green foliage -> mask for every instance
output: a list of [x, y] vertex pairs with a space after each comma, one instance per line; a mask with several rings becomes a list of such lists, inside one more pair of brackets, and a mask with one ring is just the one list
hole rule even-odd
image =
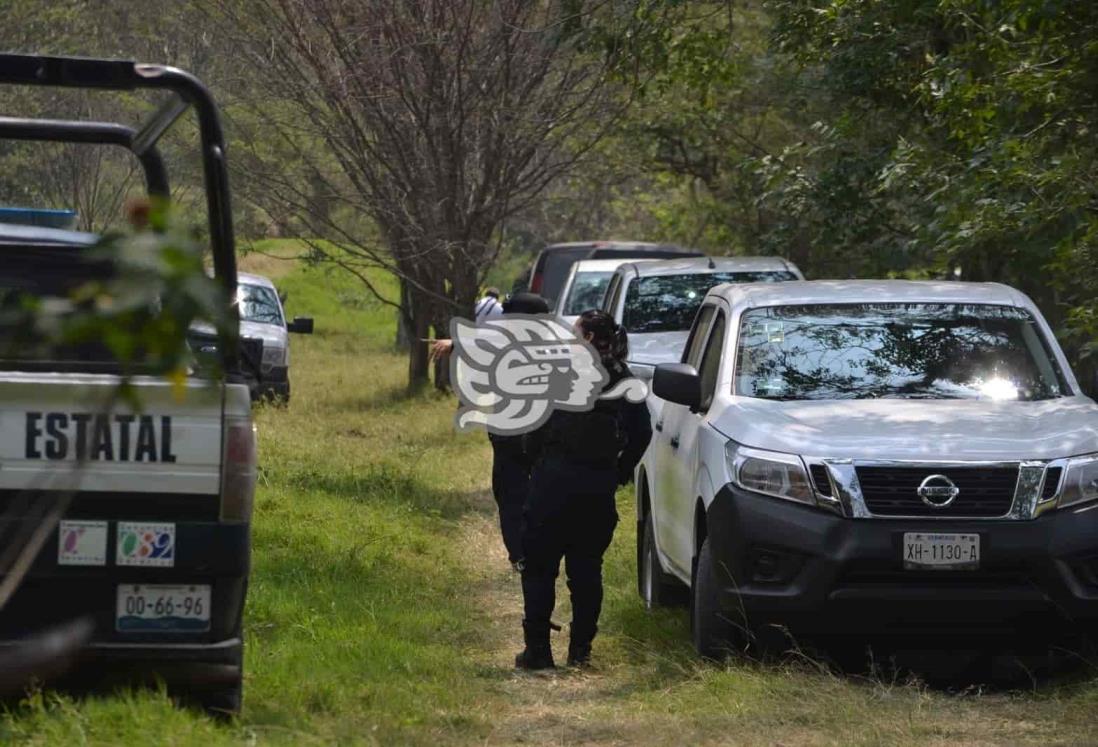
[[116, 270], [108, 279], [89, 283], [80, 288], [72, 300], [75, 313], [61, 317], [60, 337], [63, 342], [103, 341], [118, 360], [126, 365], [139, 364], [145, 372], [162, 375], [180, 375], [192, 362], [185, 335], [193, 322], [201, 321], [213, 324], [221, 335], [233, 339], [237, 333], [223, 287], [206, 274], [203, 263], [203, 248], [190, 230], [180, 225], [167, 210], [153, 209], [145, 229], [105, 236], [92, 253], [95, 257], [111, 264]]
[[[66, 296], [26, 295], [13, 290], [4, 294], [0, 324], [7, 353], [22, 358], [52, 358], [57, 351], [93, 350], [118, 364], [126, 377], [136, 373], [167, 377], [181, 384], [195, 362], [187, 341], [187, 331], [196, 320], [212, 325], [224, 339], [235, 339], [237, 329], [224, 288], [205, 272], [202, 245], [164, 206], [136, 206], [133, 216], [142, 227], [106, 235], [94, 246], [82, 251], [81, 263], [107, 269], [73, 288]], [[133, 394], [123, 379], [123, 393]]]
[[1098, 5], [1061, 0], [774, 0], [739, 4], [697, 3], [646, 59], [653, 73], [622, 134], [649, 174], [634, 195], [645, 207], [641, 225], [654, 226], [660, 237], [731, 253], [777, 254], [792, 258], [812, 277], [953, 277], [1004, 282], [1021, 288], [1040, 305], [1079, 362], [1095, 350], [1098, 286], [1096, 203], [1093, 190], [1098, 152], [1093, 134], [1098, 124]]
[[852, 196], [874, 207], [883, 220], [867, 225], [869, 242], [887, 235], [891, 226], [907, 239], [909, 261], [942, 270], [958, 266], [966, 279], [1007, 281], [1031, 294], [1083, 355], [1096, 331], [1092, 324], [1098, 277], [1093, 260], [1097, 225], [1093, 185], [1098, 154], [1092, 134], [1098, 124], [1095, 92], [1098, 88], [1098, 9], [1092, 3], [970, 0], [905, 0], [901, 2], [800, 2], [777, 2], [776, 44], [803, 64], [803, 73], [820, 81], [824, 96], [837, 106], [826, 127], [828, 155], [834, 165], [864, 172]]

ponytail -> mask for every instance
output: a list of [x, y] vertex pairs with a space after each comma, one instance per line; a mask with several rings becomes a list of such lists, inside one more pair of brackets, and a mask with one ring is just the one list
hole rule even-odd
[[579, 326], [585, 335], [590, 335], [590, 342], [599, 353], [605, 365], [622, 365], [628, 356], [628, 337], [625, 329], [614, 321], [613, 317], [601, 310], [589, 310], [581, 314], [578, 321]]

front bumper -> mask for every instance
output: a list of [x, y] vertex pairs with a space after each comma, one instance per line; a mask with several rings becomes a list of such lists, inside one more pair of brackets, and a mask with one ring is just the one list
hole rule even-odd
[[287, 366], [273, 367], [261, 373], [260, 378], [249, 381], [252, 398], [257, 399], [264, 397], [273, 397], [288, 399], [290, 395], [290, 385]]
[[[757, 495], [729, 485], [720, 490], [707, 514], [707, 530], [721, 582], [721, 606], [728, 614], [745, 616], [750, 625], [778, 624], [802, 634], [849, 635], [934, 634], [1017, 637], [1026, 638], [1042, 632], [1070, 635], [1093, 632], [1098, 621], [1098, 507], [1050, 513], [1033, 520], [983, 520], [849, 519], [791, 502]], [[967, 571], [905, 571], [902, 560], [902, 539], [904, 532], [951, 532], [980, 534], [981, 568]]]

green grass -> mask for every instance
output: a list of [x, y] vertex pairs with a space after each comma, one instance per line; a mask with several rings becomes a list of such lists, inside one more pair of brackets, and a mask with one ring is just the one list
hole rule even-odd
[[[1035, 693], [951, 695], [916, 685], [837, 677], [811, 665], [701, 665], [690, 652], [685, 611], [670, 610], [648, 615], [636, 600], [632, 491], [619, 494], [621, 522], [606, 563], [607, 597], [593, 675], [516, 676], [508, 666], [518, 644], [519, 594], [499, 547], [488, 490], [490, 457], [484, 438], [453, 432], [454, 400], [431, 393], [408, 399], [404, 386], [406, 360], [391, 350], [395, 311], [368, 296], [350, 277], [318, 268], [291, 267], [278, 281], [290, 293], [289, 313], [316, 317], [316, 335], [292, 339], [294, 400], [289, 407], [258, 410], [262, 469], [254, 525], [254, 569], [248, 603], [245, 710], [240, 720], [226, 725], [175, 707], [159, 692], [140, 692], [78, 700], [50, 693], [34, 693], [0, 720], [0, 743], [48, 745], [145, 743], [178, 745], [263, 744], [709, 744], [826, 745], [1091, 744], [1098, 689], [1090, 683], [1051, 685]], [[392, 278], [374, 277], [387, 292], [396, 290]]]

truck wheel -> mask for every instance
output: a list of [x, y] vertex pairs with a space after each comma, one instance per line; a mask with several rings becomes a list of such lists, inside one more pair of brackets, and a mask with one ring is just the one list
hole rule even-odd
[[653, 521], [650, 513], [645, 519], [640, 562], [638, 568], [640, 592], [645, 608], [650, 610], [656, 608], [682, 605], [685, 600], [684, 588], [674, 577], [664, 572], [656, 550]]
[[243, 689], [243, 682], [240, 681], [231, 686], [203, 693], [198, 697], [198, 701], [201, 706], [210, 716], [221, 719], [229, 719], [238, 715], [242, 709]]
[[691, 626], [693, 642], [697, 653], [703, 658], [715, 661], [723, 660], [731, 651], [738, 648], [736, 630], [720, 608], [717, 577], [712, 558], [709, 538], [703, 541], [695, 564], [691, 594]]

